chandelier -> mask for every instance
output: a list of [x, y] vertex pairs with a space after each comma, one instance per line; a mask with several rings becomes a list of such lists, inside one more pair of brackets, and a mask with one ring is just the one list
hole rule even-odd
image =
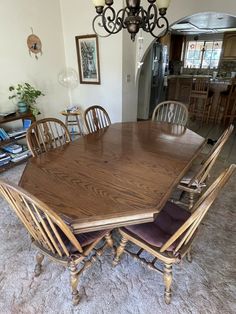
[[[154, 37], [158, 39], [166, 35], [168, 31], [169, 24], [167, 19], [165, 16], [171, 0], [147, 0], [149, 5], [146, 11], [140, 4], [142, 0], [126, 0], [126, 6], [121, 9], [116, 13], [115, 9], [113, 7], [114, 0], [93, 0], [94, 5], [96, 9], [97, 14], [93, 20], [93, 29], [96, 34], [100, 36], [105, 37], [109, 36], [112, 34], [116, 34], [123, 29], [127, 29], [131, 35], [131, 39], [134, 41], [136, 35], [140, 29], [151, 34]], [[156, 30], [160, 30], [163, 28], [164, 32], [160, 37], [155, 34]], [[102, 27], [106, 34], [104, 35], [99, 34], [99, 29], [101, 30]]]

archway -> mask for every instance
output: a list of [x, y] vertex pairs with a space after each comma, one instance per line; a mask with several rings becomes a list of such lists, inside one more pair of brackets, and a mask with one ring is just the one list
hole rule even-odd
[[[154, 39], [146, 50], [142, 59], [143, 64], [137, 72], [136, 81], [139, 84], [138, 105], [137, 115], [138, 119], [149, 119], [156, 104], [157, 103], [166, 99], [167, 87], [167, 78], [164, 82], [164, 74], [168, 75], [171, 74], [183, 74], [175, 72], [184, 72], [184, 74], [195, 74], [188, 70], [187, 72], [185, 59], [186, 51], [186, 44], [183, 48], [180, 44], [178, 48], [181, 52], [181, 60], [175, 60], [179, 62], [179, 69], [172, 69], [172, 73], [169, 73], [171, 68], [167, 68], [163, 63], [165, 62], [163, 55], [163, 41], [161, 44], [162, 46], [156, 44]], [[236, 31], [236, 20], [235, 16], [223, 13], [209, 12], [205, 12], [187, 16], [170, 25], [171, 33], [171, 37], [173, 33], [177, 36], [185, 36], [189, 40], [191, 35], [193, 40], [198, 36], [198, 40], [204, 40], [206, 42], [223, 41], [224, 34], [228, 31]], [[218, 66], [217, 62], [208, 65], [207, 67], [209, 71], [205, 73], [211, 76]], [[234, 72], [236, 71], [233, 66], [230, 71], [228, 70], [227, 76], [230, 76], [229, 72]], [[204, 69], [198, 73], [204, 74]]]

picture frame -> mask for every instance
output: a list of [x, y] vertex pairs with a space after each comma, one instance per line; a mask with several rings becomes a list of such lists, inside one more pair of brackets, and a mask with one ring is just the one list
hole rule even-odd
[[96, 84], [100, 85], [101, 83], [100, 75], [100, 71], [99, 52], [98, 39], [97, 35], [93, 34], [92, 35], [88, 35], [78, 36], [75, 37], [77, 54], [80, 82], [82, 84]]

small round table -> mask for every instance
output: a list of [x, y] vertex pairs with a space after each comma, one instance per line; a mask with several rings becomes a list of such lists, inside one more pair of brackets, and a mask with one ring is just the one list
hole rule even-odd
[[[83, 135], [83, 126], [82, 126], [80, 121], [79, 116], [81, 116], [81, 111], [79, 110], [75, 111], [65, 110], [60, 113], [64, 116], [65, 116], [65, 124], [67, 127], [71, 135]], [[74, 131], [73, 126], [75, 126], [79, 129], [78, 130], [77, 132]], [[72, 127], [71, 131], [70, 128], [70, 127]]]

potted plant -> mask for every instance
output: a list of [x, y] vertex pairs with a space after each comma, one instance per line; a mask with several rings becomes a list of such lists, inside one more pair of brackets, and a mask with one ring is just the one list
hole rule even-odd
[[36, 102], [37, 98], [44, 95], [41, 91], [36, 89], [28, 83], [23, 83], [25, 84], [19, 84], [15, 86], [11, 86], [9, 87], [9, 91], [13, 94], [9, 96], [9, 99], [15, 99], [17, 100], [18, 110], [20, 113], [25, 112], [29, 109], [33, 114], [35, 116], [39, 114], [40, 114], [39, 110], [36, 106]]

